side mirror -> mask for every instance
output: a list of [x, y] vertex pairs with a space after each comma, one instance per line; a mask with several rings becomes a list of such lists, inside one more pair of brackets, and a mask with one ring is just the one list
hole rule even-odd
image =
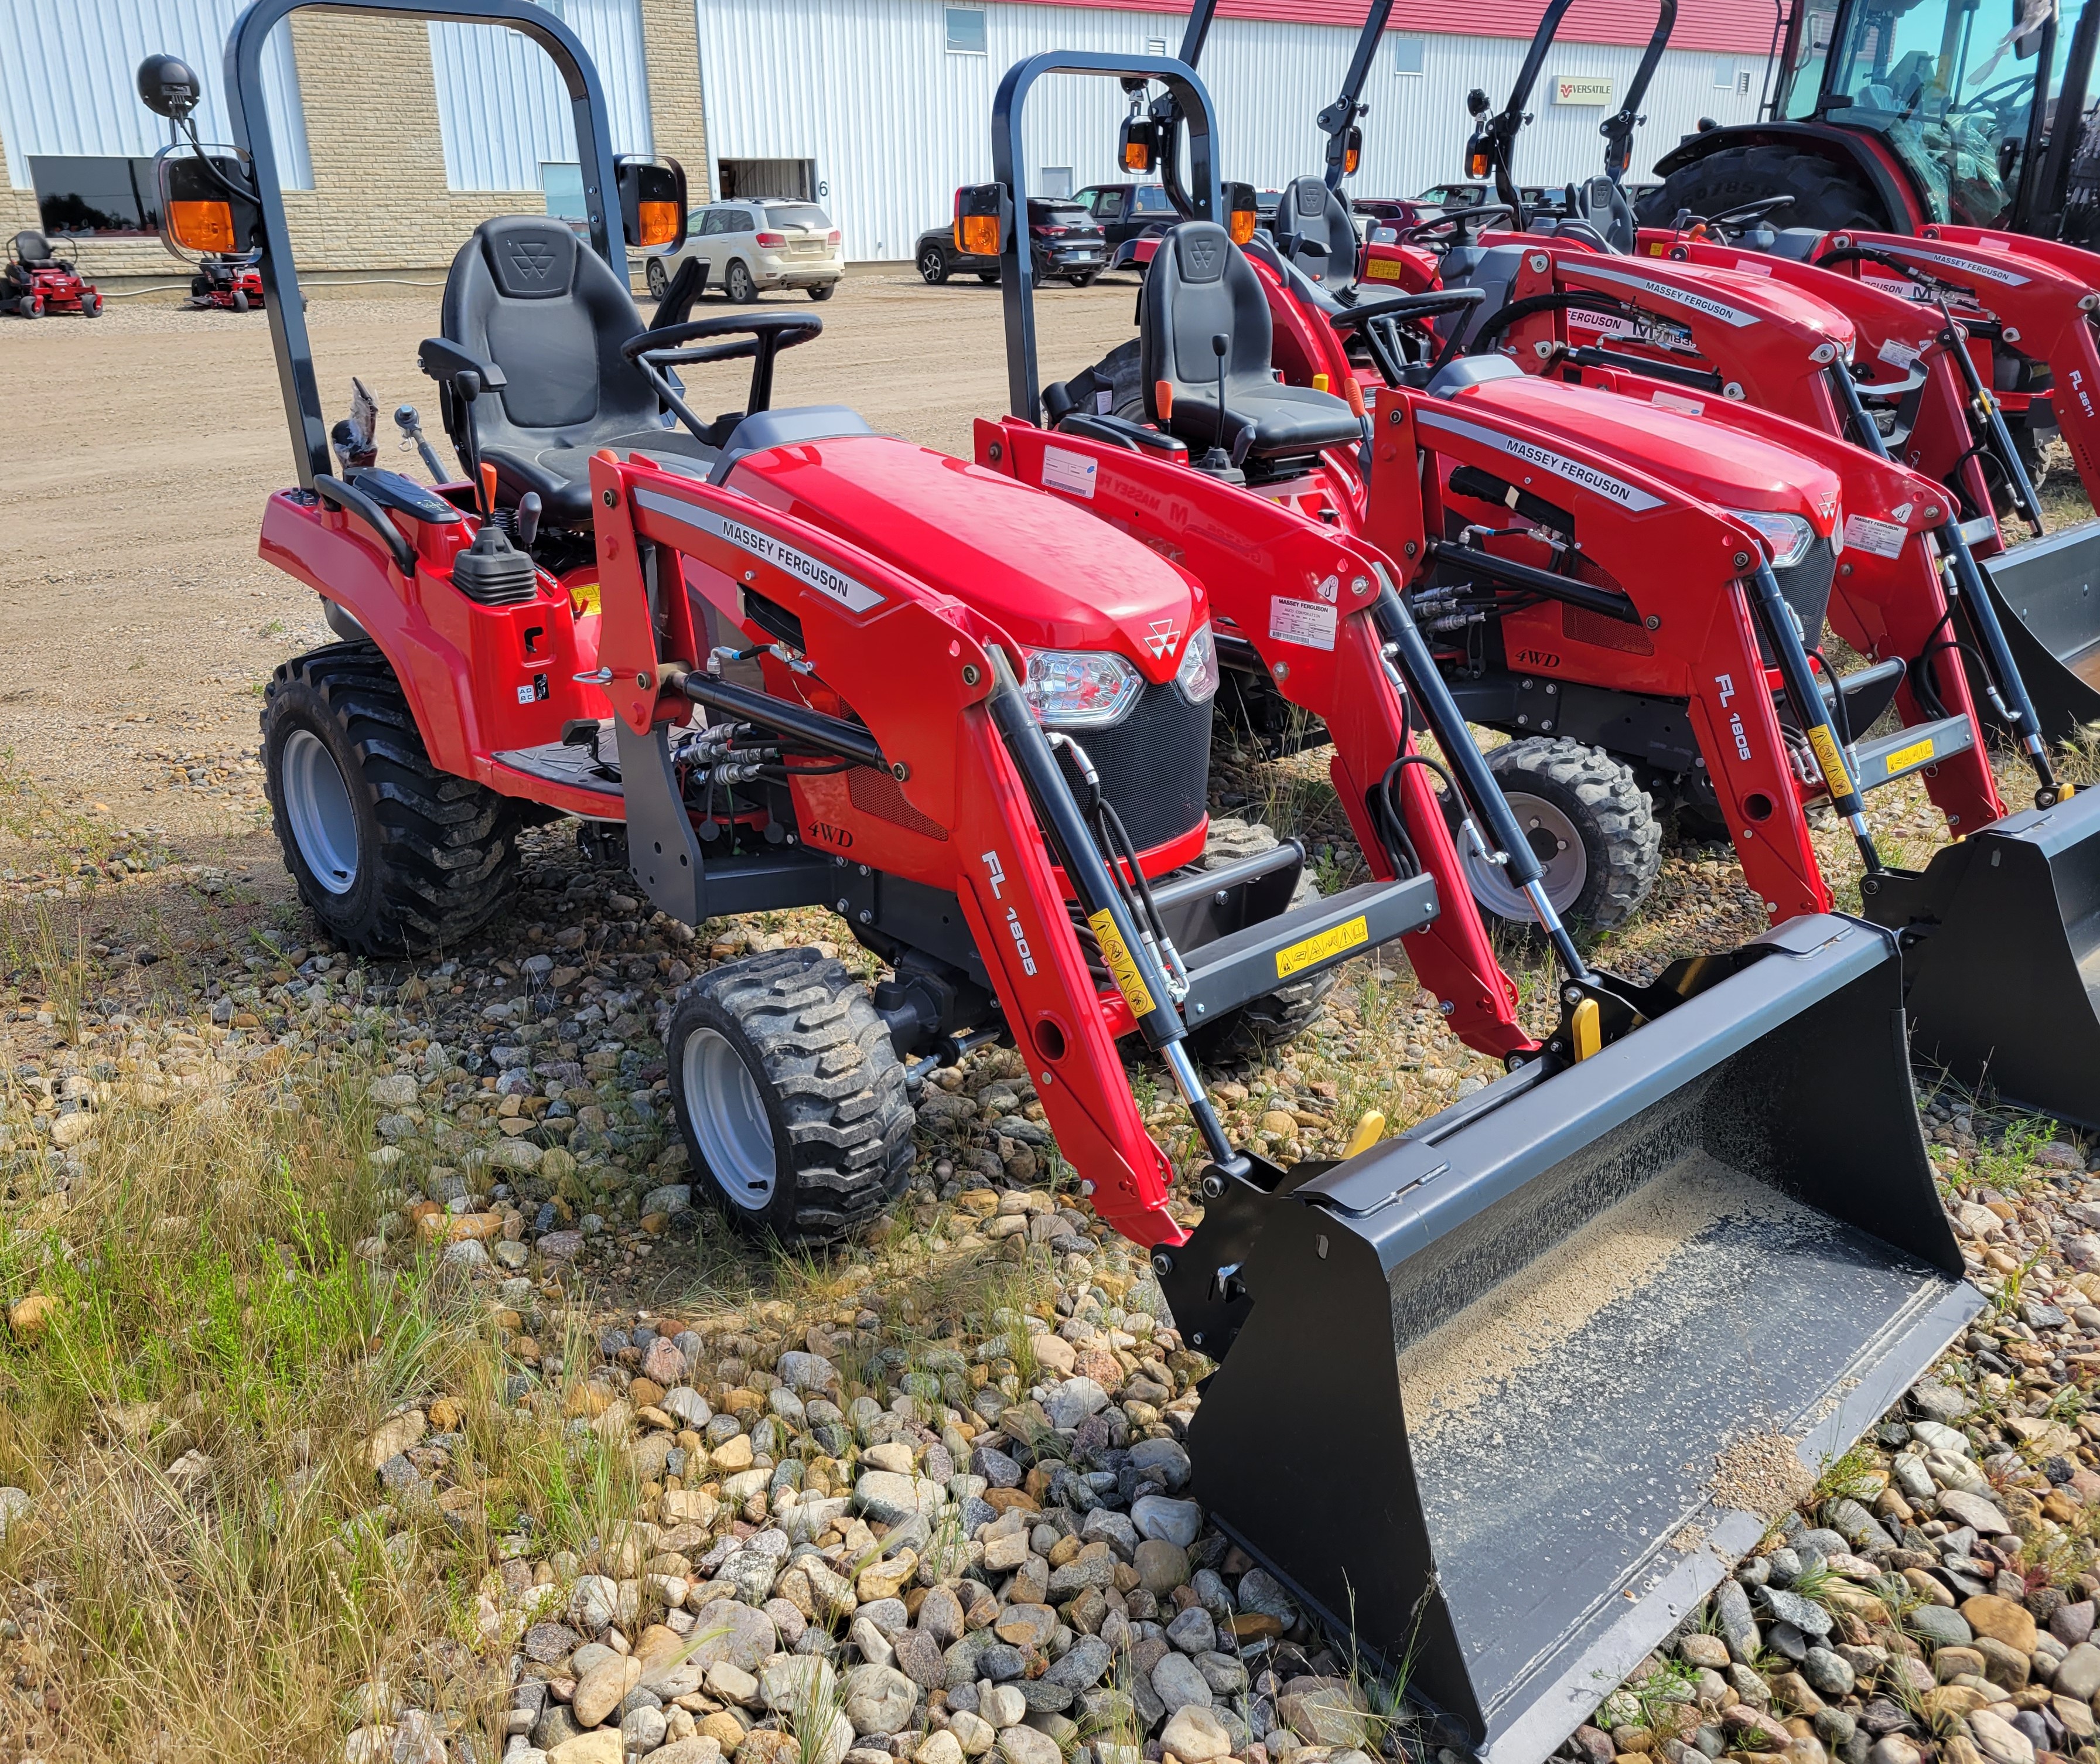
[[232, 193], [249, 184], [248, 168], [231, 148], [199, 153], [183, 145], [164, 149], [157, 158], [156, 172], [161, 240], [172, 254], [186, 261], [208, 255], [239, 254], [254, 249], [260, 234], [260, 215], [255, 203]]
[[1485, 127], [1477, 127], [1468, 143], [1466, 156], [1466, 173], [1468, 179], [1485, 179], [1492, 174], [1492, 161]]
[[1491, 101], [1485, 90], [1476, 87], [1468, 93], [1466, 101], [1468, 113], [1476, 118], [1486, 115], [1491, 107]]
[[184, 121], [201, 101], [203, 91], [198, 77], [187, 64], [171, 55], [151, 55], [140, 63], [136, 78], [137, 90], [144, 106], [158, 116], [179, 122]]
[[1224, 184], [1222, 191], [1224, 218], [1229, 236], [1234, 244], [1243, 246], [1251, 240], [1260, 224], [1255, 190], [1250, 183], [1234, 182]]
[[677, 159], [619, 156], [615, 161], [615, 185], [624, 240], [629, 246], [650, 252], [675, 253], [686, 241], [687, 228], [687, 179]]
[[960, 188], [956, 193], [953, 240], [959, 253], [979, 257], [1000, 256], [1014, 218], [1011, 195], [1004, 185], [995, 183]]
[[1157, 124], [1148, 117], [1135, 115], [1127, 118], [1121, 126], [1118, 162], [1125, 171], [1142, 174], [1150, 172], [1159, 150], [1159, 132]]
[[1343, 175], [1354, 175], [1357, 170], [1361, 161], [1363, 140], [1361, 127], [1352, 126], [1348, 130], [1345, 139], [1343, 159]]

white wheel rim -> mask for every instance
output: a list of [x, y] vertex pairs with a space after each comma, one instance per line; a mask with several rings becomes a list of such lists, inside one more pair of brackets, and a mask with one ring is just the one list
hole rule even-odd
[[285, 812], [299, 852], [315, 881], [333, 895], [345, 895], [355, 887], [358, 875], [359, 851], [357, 821], [351, 792], [333, 756], [322, 741], [308, 730], [296, 730], [285, 742], [280, 761]]
[[696, 1028], [686, 1041], [680, 1065], [686, 1112], [704, 1160], [730, 1201], [743, 1210], [758, 1212], [771, 1204], [776, 1185], [775, 1155], [771, 1127], [758, 1087], [745, 1062], [726, 1037], [712, 1028]]
[[647, 265], [646, 280], [651, 293], [660, 298], [667, 286], [667, 275], [660, 260], [651, 258]]
[[[1579, 831], [1560, 809], [1542, 799], [1519, 791], [1507, 792], [1507, 801], [1520, 829], [1528, 836], [1543, 868], [1546, 896], [1557, 913], [1565, 914], [1581, 897], [1587, 880], [1588, 858]], [[1504, 867], [1484, 861], [1476, 852], [1462, 845], [1462, 858], [1470, 889], [1480, 906], [1504, 919], [1530, 924], [1536, 919], [1527, 896], [1511, 882]]]
[[937, 254], [929, 251], [921, 261], [920, 268], [923, 279], [929, 283], [938, 280], [942, 267], [941, 260]]

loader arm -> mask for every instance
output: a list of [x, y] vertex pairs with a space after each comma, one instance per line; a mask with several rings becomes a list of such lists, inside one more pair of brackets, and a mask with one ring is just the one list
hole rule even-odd
[[[1405, 705], [1388, 677], [1370, 614], [1379, 589], [1376, 554], [1342, 533], [1183, 466], [1080, 436], [1049, 433], [1010, 419], [977, 424], [979, 462], [1057, 490], [1074, 454], [1094, 461], [1089, 510], [1186, 567], [1209, 585], [1212, 611], [1257, 649], [1282, 695], [1325, 721], [1338, 749], [1333, 763], [1335, 786], [1373, 873], [1383, 881], [1398, 875], [1386, 843], [1371, 823], [1370, 802], [1397, 761], [1414, 751]], [[1436, 879], [1441, 912], [1404, 944], [1420, 981], [1445, 1004], [1451, 1030], [1476, 1050], [1505, 1059], [1536, 1047], [1518, 1020], [1516, 986], [1500, 968], [1471, 901], [1448, 827], [1420, 765], [1399, 765], [1405, 830], [1425, 871]]]
[[[705, 669], [682, 593], [651, 595], [644, 569], [652, 549], [659, 586], [685, 577], [668, 560], [690, 561], [701, 575], [752, 588], [801, 620], [806, 673], [852, 708], [906, 803], [943, 836], [923, 837], [915, 867], [901, 846], [887, 855], [905, 879], [955, 896], [1064, 1157], [1074, 1164], [1105, 1220], [1145, 1248], [1183, 1237], [1166, 1204], [1172, 1166], [1141, 1122], [1108, 1027], [1119, 1002], [1091, 977], [1025, 787], [989, 715], [994, 644], [1018, 655], [1013, 640], [960, 602], [816, 527], [739, 495], [632, 460], [592, 461], [604, 621], [601, 658], [612, 673], [636, 871], [665, 911], [694, 910], [679, 897], [687, 854], [660, 848], [691, 825], [669, 765], [639, 764], [691, 710], [679, 678]], [[695, 872], [704, 867], [695, 840], [688, 858]]]

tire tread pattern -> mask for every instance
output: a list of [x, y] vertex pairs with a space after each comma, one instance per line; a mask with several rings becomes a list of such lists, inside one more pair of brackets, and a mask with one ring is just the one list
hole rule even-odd
[[1612, 930], [1629, 918], [1652, 890], [1659, 871], [1662, 832], [1649, 799], [1630, 768], [1604, 751], [1564, 737], [1520, 739], [1489, 751], [1487, 762], [1506, 792], [1544, 783], [1564, 804], [1571, 798], [1599, 836], [1605, 855], [1600, 887], [1593, 862], [1592, 880], [1585, 888], [1586, 902], [1568, 914], [1593, 930]]

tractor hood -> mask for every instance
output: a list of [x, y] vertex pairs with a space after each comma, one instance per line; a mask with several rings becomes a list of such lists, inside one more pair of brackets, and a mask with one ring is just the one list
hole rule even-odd
[[779, 447], [742, 459], [730, 475], [728, 487], [864, 549], [932, 587], [967, 603], [1028, 648], [1115, 652], [1127, 657], [1149, 681], [1171, 680], [1181, 659], [1181, 639], [1208, 618], [1207, 598], [1196, 580], [1152, 550], [1059, 498], [973, 464], [890, 437], [863, 434]]
[[1562, 439], [1580, 453], [1606, 455], [1718, 508], [1798, 514], [1822, 538], [1829, 538], [1840, 517], [1841, 478], [1835, 471], [1793, 451], [1730, 428], [1608, 392], [1512, 374], [1485, 381], [1456, 395], [1454, 404], [1485, 406], [1520, 421], [1534, 432]]
[[1570, 252], [1560, 254], [1558, 274], [1568, 285], [1586, 287], [1690, 325], [1696, 334], [1712, 333], [1716, 341], [1758, 327], [1782, 326], [1797, 337], [1806, 355], [1824, 342], [1842, 351], [1854, 347], [1856, 335], [1851, 320], [1832, 303], [1799, 288], [1745, 271]]

